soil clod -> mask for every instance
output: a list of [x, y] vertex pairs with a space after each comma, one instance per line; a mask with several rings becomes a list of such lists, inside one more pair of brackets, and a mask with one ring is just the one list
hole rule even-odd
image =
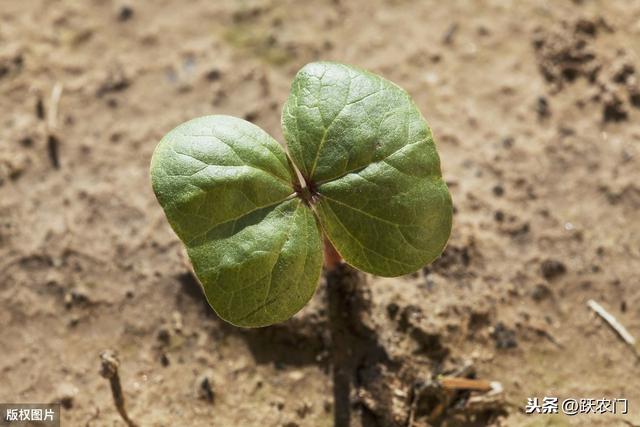
[[516, 348], [518, 344], [515, 331], [509, 328], [502, 322], [498, 322], [494, 327], [491, 333], [491, 337], [495, 340], [495, 345], [497, 349], [509, 349]]
[[567, 270], [565, 264], [560, 261], [552, 259], [547, 259], [542, 262], [541, 267], [541, 272], [543, 276], [546, 280], [551, 281], [565, 274]]
[[130, 20], [133, 16], [134, 15], [134, 11], [132, 7], [128, 5], [123, 5], [119, 8], [118, 15], [118, 20], [122, 22]]
[[196, 378], [196, 394], [199, 399], [206, 401], [210, 403], [213, 403], [215, 399], [215, 394], [214, 392], [212, 378], [210, 373], [205, 373]]

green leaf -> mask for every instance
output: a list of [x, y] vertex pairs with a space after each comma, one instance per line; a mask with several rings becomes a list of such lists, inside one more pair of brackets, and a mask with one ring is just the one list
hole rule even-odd
[[320, 62], [307, 65], [297, 74], [283, 112], [283, 129], [292, 157], [315, 196], [317, 213], [326, 234], [346, 262], [364, 271], [383, 276], [397, 276], [415, 271], [440, 256], [450, 234], [452, 218], [452, 201], [441, 175], [439, 159], [429, 127], [408, 94], [396, 85], [374, 74], [343, 64]]
[[304, 178], [306, 189], [299, 184], [294, 166], [278, 143], [258, 127], [239, 119], [226, 116], [210, 116], [192, 120], [179, 126], [164, 137], [155, 150], [151, 166], [153, 188], [173, 229], [185, 244], [196, 274], [203, 285], [209, 303], [222, 318], [236, 325], [250, 327], [263, 326], [285, 320], [302, 308], [315, 292], [322, 264], [322, 229], [346, 262], [364, 271], [383, 276], [395, 276], [415, 271], [440, 255], [451, 231], [452, 202], [440, 171], [440, 163], [429, 127], [408, 94], [393, 83], [371, 73], [342, 64], [322, 62], [307, 65], [297, 74], [283, 112], [283, 130], [293, 161]]
[[314, 293], [320, 274], [322, 262], [322, 242], [319, 227], [311, 209], [295, 196], [293, 184], [297, 179], [284, 151], [277, 142], [259, 128], [248, 122], [228, 116], [206, 116], [184, 123], [167, 134], [157, 146], [151, 162], [151, 174], [154, 191], [172, 227], [185, 245], [197, 276], [203, 285], [208, 301], [220, 317], [236, 325], [251, 327], [263, 326], [288, 319], [305, 305]]

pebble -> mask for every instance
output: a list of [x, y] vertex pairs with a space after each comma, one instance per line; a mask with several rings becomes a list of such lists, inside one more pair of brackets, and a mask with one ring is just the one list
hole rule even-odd
[[215, 399], [215, 395], [213, 387], [212, 374], [207, 372], [200, 375], [196, 380], [195, 385], [196, 395], [199, 399], [207, 401], [213, 403]]
[[543, 261], [541, 265], [541, 271], [544, 278], [549, 281], [553, 280], [565, 274], [567, 270], [565, 265], [561, 262], [556, 260], [550, 259], [546, 259], [548, 260]]

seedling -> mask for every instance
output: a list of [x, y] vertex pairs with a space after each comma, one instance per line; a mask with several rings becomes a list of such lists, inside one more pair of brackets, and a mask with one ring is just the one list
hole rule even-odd
[[209, 303], [220, 317], [236, 326], [259, 327], [283, 321], [295, 314], [310, 300], [317, 286], [323, 265], [323, 240], [327, 238], [346, 263], [363, 271], [381, 276], [393, 277], [414, 272], [440, 255], [450, 235], [452, 219], [452, 202], [440, 170], [440, 163], [429, 127], [411, 98], [403, 89], [379, 76], [351, 66], [326, 61], [307, 64], [296, 75], [282, 114], [282, 126], [289, 154], [268, 134], [253, 124], [235, 117], [216, 115], [197, 118], [180, 125], [167, 134], [156, 147], [151, 163], [153, 189], [173, 229], [184, 243], [196, 274], [202, 284]]

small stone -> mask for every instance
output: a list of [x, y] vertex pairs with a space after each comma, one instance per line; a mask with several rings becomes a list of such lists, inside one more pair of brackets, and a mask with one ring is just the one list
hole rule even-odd
[[66, 308], [70, 308], [77, 305], [87, 305], [91, 303], [89, 296], [89, 290], [82, 286], [76, 286], [67, 293], [66, 293], [64, 297], [64, 301]]
[[308, 415], [312, 413], [312, 405], [309, 401], [304, 401], [296, 410], [296, 414], [302, 419], [303, 419]]
[[215, 68], [214, 68], [207, 72], [205, 76], [207, 80], [212, 82], [215, 81], [219, 80], [221, 76], [221, 73], [219, 69]]
[[295, 382], [300, 381], [303, 377], [304, 379], [304, 374], [302, 371], [298, 370], [291, 371], [288, 375], [291, 380]]
[[20, 138], [19, 144], [26, 148], [31, 147], [35, 144], [34, 143], [33, 138], [29, 137], [25, 137], [21, 139]]
[[494, 327], [492, 332], [491, 337], [495, 340], [497, 349], [502, 349], [517, 348], [517, 340], [515, 331], [506, 327], [502, 322], [498, 322]]
[[550, 297], [551, 295], [551, 290], [544, 284], [537, 284], [531, 293], [531, 297], [536, 301], [539, 302]]
[[57, 395], [56, 400], [60, 402], [61, 406], [66, 409], [71, 409], [74, 404], [74, 400], [80, 390], [72, 384], [68, 383], [63, 383], [58, 386], [57, 391]]
[[156, 337], [161, 344], [168, 345], [169, 343], [171, 338], [171, 334], [168, 328], [164, 326], [158, 330]]
[[541, 271], [544, 278], [549, 281], [553, 280], [565, 274], [567, 270], [565, 265], [561, 262], [556, 260], [549, 259], [542, 262], [541, 267]]
[[73, 298], [70, 292], [64, 295], [64, 303], [66, 308], [70, 308], [72, 306]]
[[541, 119], [548, 118], [551, 114], [549, 104], [546, 98], [542, 96], [541, 96], [537, 98], [536, 105], [536, 111], [538, 115], [539, 119]]
[[277, 408], [277, 410], [281, 411], [283, 410], [285, 406], [285, 402], [282, 398], [278, 397], [276, 397], [271, 403], [271, 405]]
[[181, 312], [175, 311], [172, 314], [173, 326], [175, 331], [179, 333], [182, 332], [183, 328], [183, 324]]
[[615, 95], [609, 95], [603, 104], [603, 122], [618, 122], [627, 120], [628, 114], [624, 102]]
[[160, 357], [160, 362], [163, 367], [165, 367], [169, 366], [170, 362], [170, 361], [166, 353], [162, 353]]
[[582, 33], [591, 36], [595, 36], [597, 33], [597, 28], [595, 22], [585, 19], [579, 19], [575, 25], [575, 31], [578, 33]]
[[195, 386], [196, 394], [199, 399], [204, 400], [208, 402], [213, 403], [215, 399], [215, 394], [213, 388], [213, 384], [211, 374], [207, 372], [199, 376], [196, 380]]
[[80, 319], [78, 315], [73, 315], [69, 320], [68, 325], [71, 329], [72, 328], [76, 327], [79, 323]]
[[118, 12], [118, 20], [122, 22], [126, 21], [132, 18], [134, 13], [134, 12], [133, 8], [127, 5], [122, 5], [124, 6], [121, 6]]
[[387, 313], [389, 317], [391, 320], [395, 320], [399, 310], [399, 307], [397, 303], [391, 302], [393, 303], [388, 304], [386, 308], [387, 309]]
[[468, 329], [471, 331], [477, 331], [489, 325], [490, 323], [490, 314], [488, 311], [480, 310], [475, 310], [470, 313], [468, 324]]

